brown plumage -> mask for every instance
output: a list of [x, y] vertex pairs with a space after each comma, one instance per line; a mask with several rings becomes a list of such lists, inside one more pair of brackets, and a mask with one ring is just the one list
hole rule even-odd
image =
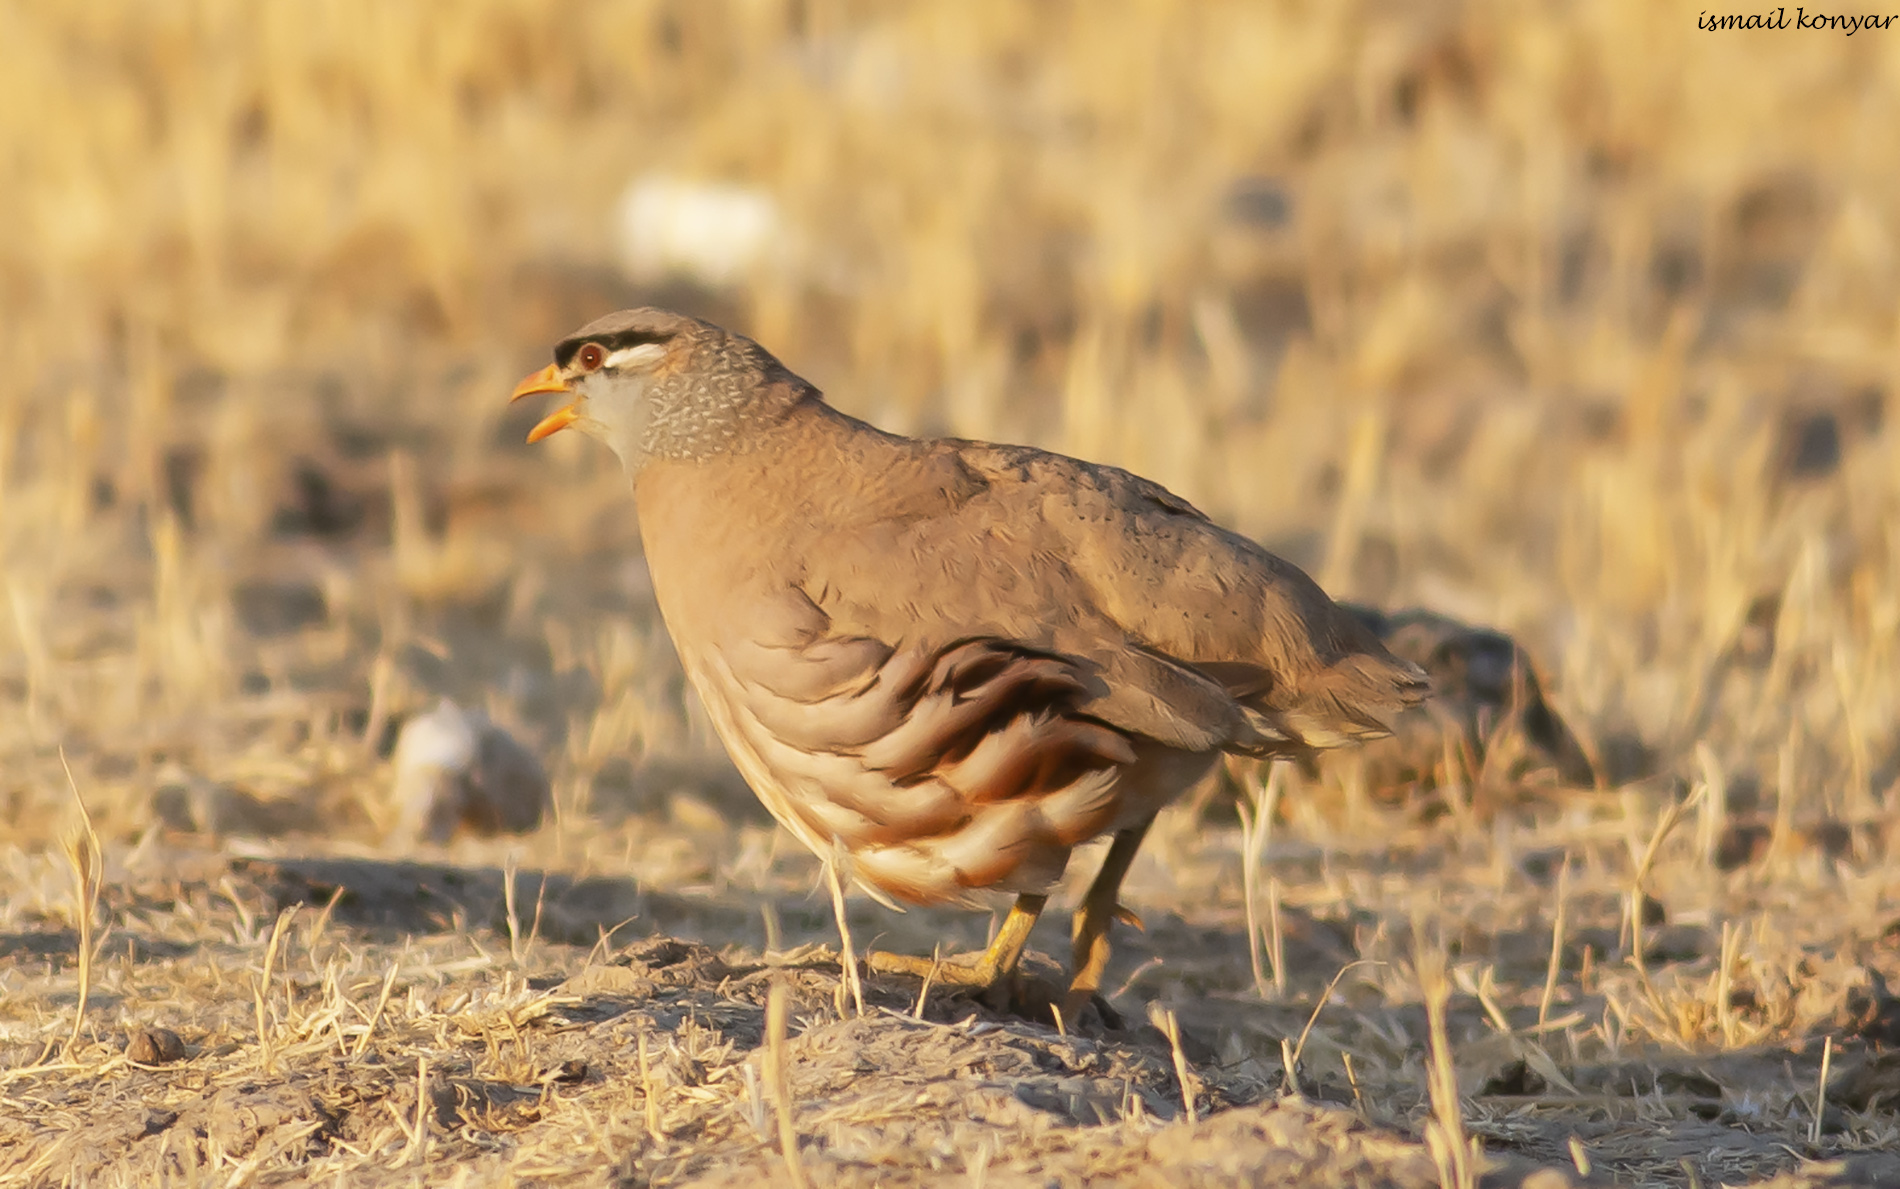
[[[559, 344], [555, 363], [516, 390], [577, 394], [530, 437], [573, 425], [613, 446], [634, 480], [641, 532], [658, 600], [687, 673], [739, 768], [777, 820], [823, 857], [842, 846], [860, 883], [909, 902], [961, 901], [984, 887], [1014, 891], [1029, 922], [1076, 845], [1108, 832], [1121, 839], [1077, 923], [1078, 990], [1093, 991], [1117, 886], [1148, 822], [1224, 754], [1297, 755], [1387, 734], [1392, 717], [1425, 696], [1423, 673], [1390, 655], [1364, 623], [1339, 608], [1299, 569], [1216, 525], [1171, 492], [1127, 472], [1022, 447], [892, 436], [837, 411], [754, 342], [700, 321], [649, 308], [608, 315]], [[1021, 942], [1011, 929], [992, 953], [985, 977], [1009, 973]]]

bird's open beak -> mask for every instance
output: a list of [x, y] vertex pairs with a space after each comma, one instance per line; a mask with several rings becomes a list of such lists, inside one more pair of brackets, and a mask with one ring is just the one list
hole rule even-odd
[[[510, 398], [511, 402], [532, 395], [551, 392], [572, 393], [573, 389], [565, 382], [556, 365], [550, 364], [544, 368], [523, 379], [515, 388]], [[535, 443], [567, 427], [578, 418], [578, 400], [553, 412], [536, 424], [528, 434], [526, 442]]]

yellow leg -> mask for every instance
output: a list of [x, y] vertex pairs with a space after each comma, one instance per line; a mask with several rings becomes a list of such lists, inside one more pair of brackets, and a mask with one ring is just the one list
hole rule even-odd
[[1046, 903], [1046, 894], [1020, 894], [978, 965], [988, 976], [982, 985], [993, 985], [1014, 977], [1031, 933]]
[[874, 971], [929, 977], [935, 966], [935, 981], [948, 985], [972, 987], [992, 987], [1009, 982], [1014, 976], [1032, 930], [1046, 902], [1045, 895], [1021, 894], [1017, 899], [987, 950], [976, 962], [935, 962], [931, 959], [879, 952], [870, 955], [869, 962]]
[[1113, 920], [1122, 919], [1139, 926], [1138, 920], [1118, 903], [1120, 886], [1152, 822], [1152, 818], [1116, 834], [1100, 871], [1086, 894], [1073, 919], [1073, 946], [1072, 979], [1063, 1007], [1065, 1018], [1078, 1019], [1083, 1009], [1099, 990], [1110, 951], [1108, 936]]

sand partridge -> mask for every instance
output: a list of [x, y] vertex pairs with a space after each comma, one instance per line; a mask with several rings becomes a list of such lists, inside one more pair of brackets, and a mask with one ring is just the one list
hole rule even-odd
[[[553, 364], [522, 381], [513, 397], [562, 392], [572, 399], [533, 428], [531, 442], [571, 426], [610, 445], [629, 472], [655, 594], [685, 670], [736, 765], [777, 821], [821, 857], [849, 856], [849, 876], [870, 890], [913, 903], [967, 902], [981, 888], [1017, 894], [989, 950], [955, 979], [993, 987], [1012, 982], [1030, 930], [1075, 846], [1107, 833], [1114, 841], [1075, 915], [1069, 1007], [1085, 1002], [1100, 985], [1120, 884], [1155, 814], [1196, 782], [1222, 754], [1297, 755], [1387, 735], [1392, 717], [1425, 697], [1428, 682], [1297, 568], [1217, 525], [1167, 490], [1127, 472], [1028, 448], [891, 435], [838, 411], [758, 344], [703, 321], [651, 308], [603, 316], [557, 344]], [[916, 969], [915, 961], [881, 954], [879, 968]]]

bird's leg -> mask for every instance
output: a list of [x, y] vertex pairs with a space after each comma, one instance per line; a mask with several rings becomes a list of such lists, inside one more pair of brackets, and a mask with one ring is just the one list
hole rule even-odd
[[1149, 819], [1117, 832], [1099, 873], [1087, 892], [1073, 919], [1073, 954], [1071, 983], [1063, 1005], [1064, 1016], [1071, 1020], [1079, 1018], [1081, 1011], [1098, 992], [1110, 952], [1108, 937], [1113, 920], [1122, 919], [1139, 926], [1138, 920], [1118, 903], [1120, 886], [1153, 820]]
[[982, 984], [992, 986], [1014, 977], [1032, 930], [1046, 903], [1047, 895], [1023, 893], [1019, 895], [978, 965], [978, 970], [987, 975]]
[[1006, 987], [1013, 979], [1032, 930], [1046, 902], [1046, 895], [1020, 894], [987, 950], [974, 962], [943, 962], [907, 955], [875, 953], [870, 956], [871, 969], [881, 972], [913, 974], [948, 985], [985, 988]]

